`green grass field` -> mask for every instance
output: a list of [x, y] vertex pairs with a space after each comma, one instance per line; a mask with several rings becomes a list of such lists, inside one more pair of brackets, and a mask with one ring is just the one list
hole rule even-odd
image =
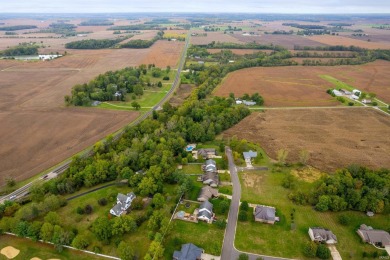
[[183, 165], [183, 167], [181, 171], [186, 174], [203, 174], [203, 172], [201, 168], [202, 165], [200, 164], [186, 164], [188, 165]]
[[[52, 245], [44, 243], [38, 242], [34, 242], [31, 240], [8, 235], [0, 235], [0, 249], [8, 246], [12, 246], [21, 251], [13, 260], [25, 260], [30, 259], [34, 257], [38, 257], [42, 259], [63, 259], [61, 260], [70, 259], [78, 259], [82, 260], [97, 259], [106, 259], [94, 255], [88, 254], [75, 250], [67, 249], [65, 248], [61, 253], [56, 250]], [[9, 259], [0, 253], [0, 260]]]
[[[377, 251], [374, 247], [361, 242], [359, 237], [356, 233], [356, 229], [363, 223], [370, 225], [376, 228], [388, 229], [390, 226], [390, 217], [387, 215], [380, 215], [378, 214], [371, 218], [367, 217], [364, 213], [348, 211], [344, 212], [327, 212], [323, 213], [315, 211], [311, 206], [302, 206], [294, 204], [287, 198], [289, 191], [281, 186], [281, 183], [286, 171], [279, 172], [248, 172], [240, 173], [240, 179], [242, 187], [242, 195], [241, 200], [246, 200], [251, 203], [268, 205], [276, 207], [277, 214], [280, 218], [280, 222], [273, 225], [258, 223], [252, 221], [244, 222], [238, 222], [235, 245], [239, 249], [244, 251], [276, 256], [303, 259], [305, 259], [302, 251], [305, 243], [309, 241], [308, 228], [317, 226], [330, 229], [337, 236], [338, 240], [337, 248], [344, 259], [361, 259], [363, 251], [372, 252]], [[306, 191], [314, 188], [314, 185], [306, 182], [300, 181], [297, 185], [300, 190]], [[342, 226], [338, 221], [338, 217], [344, 214], [350, 217], [350, 221], [348, 226]], [[291, 231], [291, 219], [290, 214], [295, 208], [295, 218], [296, 230]], [[378, 253], [383, 253], [378, 249]]]

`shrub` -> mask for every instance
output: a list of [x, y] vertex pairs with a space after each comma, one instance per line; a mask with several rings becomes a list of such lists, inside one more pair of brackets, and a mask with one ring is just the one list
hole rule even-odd
[[248, 220], [248, 216], [246, 211], [244, 211], [240, 210], [238, 216], [238, 220], [241, 221], [246, 221]]
[[78, 234], [73, 240], [71, 245], [76, 248], [80, 249], [84, 249], [88, 247], [89, 245], [89, 241], [86, 235]]
[[248, 211], [249, 207], [248, 202], [246, 201], [242, 201], [241, 205], [240, 206], [240, 210], [244, 211]]
[[350, 106], [354, 106], [354, 102], [349, 102], [348, 105]]
[[373, 102], [372, 104], [373, 106], [377, 106], [379, 104], [377, 102]]
[[169, 80], [171, 78], [169, 76], [165, 76], [164, 75], [163, 80]]
[[346, 215], [340, 215], [338, 218], [339, 223], [342, 225], [347, 226], [349, 224], [350, 220], [350, 218]]
[[238, 260], [248, 260], [249, 258], [249, 256], [247, 254], [243, 253], [241, 253], [238, 258]]
[[225, 219], [218, 219], [215, 223], [215, 224], [218, 228], [223, 229], [226, 227], [226, 223]]
[[88, 204], [87, 204], [84, 209], [84, 212], [87, 214], [91, 214], [93, 210], [92, 206]]
[[98, 200], [98, 204], [101, 206], [103, 206], [107, 205], [107, 199], [106, 198], [102, 198]]
[[331, 257], [331, 253], [329, 249], [326, 245], [322, 244], [320, 244], [317, 248], [316, 255], [318, 258], [323, 259], [329, 259]]
[[78, 206], [76, 210], [77, 214], [83, 215], [85, 213], [83, 208], [79, 207]]

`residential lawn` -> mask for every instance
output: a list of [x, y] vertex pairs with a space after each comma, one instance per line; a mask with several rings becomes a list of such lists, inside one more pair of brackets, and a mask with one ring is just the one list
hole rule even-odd
[[230, 182], [231, 181], [231, 177], [229, 173], [219, 173], [220, 181], [226, 182]]
[[221, 253], [222, 244], [225, 230], [219, 228], [214, 224], [208, 224], [204, 222], [193, 223], [180, 220], [174, 220], [171, 224], [171, 230], [168, 236], [166, 236], [164, 244], [165, 246], [164, 259], [171, 259], [174, 251], [181, 249], [181, 245], [187, 243], [192, 243], [199, 247], [204, 249], [206, 253], [216, 255], [220, 255]]
[[218, 189], [219, 193], [227, 194], [228, 195], [232, 195], [233, 191], [233, 187], [231, 186], [220, 186]]
[[355, 88], [352, 86], [337, 79], [331, 76], [327, 75], [319, 75], [320, 77], [321, 78], [333, 84], [334, 84], [336, 89], [341, 89], [339, 88], [345, 89], [352, 92]]
[[[122, 237], [113, 237], [110, 244], [107, 245], [96, 239], [95, 235], [91, 232], [90, 228], [94, 220], [99, 217], [116, 218], [109, 213], [109, 211], [116, 202], [116, 197], [119, 192], [125, 194], [131, 192], [133, 189], [123, 185], [119, 186], [111, 186], [85, 195], [70, 201], [68, 203], [65, 207], [59, 209], [57, 212], [60, 216], [65, 216], [62, 221], [62, 226], [68, 229], [77, 228], [79, 234], [82, 233], [86, 235], [90, 238], [91, 243], [87, 249], [91, 251], [96, 247], [100, 248], [102, 253], [115, 256], [117, 255], [116, 248], [116, 244], [122, 241], [126, 241], [130, 243], [135, 251], [141, 256], [143, 256], [147, 253], [150, 242], [147, 236], [149, 231], [147, 228], [147, 221], [142, 224], [134, 233], [126, 234]], [[170, 218], [171, 214], [170, 210], [175, 206], [176, 191], [174, 185], [164, 185], [164, 194], [166, 198], [166, 203], [164, 209], [168, 218]], [[94, 208], [92, 214], [88, 215], [79, 215], [77, 212], [77, 207], [84, 207], [88, 204]], [[145, 214], [147, 210], [134, 210], [129, 213], [129, 215], [134, 217], [140, 214]], [[97, 200], [101, 198], [106, 198], [109, 202], [104, 206], [100, 206]]]
[[[315, 211], [311, 206], [302, 206], [293, 204], [287, 197], [290, 191], [282, 187], [281, 183], [284, 176], [289, 169], [284, 168], [279, 172], [273, 172], [268, 171], [258, 172], [248, 172], [240, 173], [240, 179], [242, 187], [242, 193], [241, 200], [246, 200], [251, 203], [274, 206], [277, 210], [277, 214], [280, 218], [280, 222], [273, 225], [258, 223], [252, 221], [244, 222], [238, 222], [235, 245], [239, 249], [244, 251], [276, 256], [292, 258], [305, 259], [302, 251], [305, 244], [310, 240], [307, 232], [309, 227], [322, 227], [330, 229], [337, 236], [338, 240], [337, 248], [343, 259], [361, 259], [363, 251], [372, 252], [377, 251], [373, 246], [362, 243], [356, 231], [360, 224], [364, 223], [375, 228], [387, 230], [390, 226], [390, 216], [378, 214], [371, 218], [367, 217], [364, 213], [348, 211], [344, 212], [327, 212], [323, 213]], [[314, 188], [314, 184], [300, 181], [297, 184], [300, 190], [307, 191]], [[350, 223], [346, 226], [342, 226], [338, 221], [338, 217], [343, 214], [350, 217]], [[296, 230], [291, 231], [291, 219], [290, 214], [295, 208], [295, 218]], [[377, 250], [379, 254], [383, 251]]]
[[181, 171], [186, 174], [203, 174], [203, 172], [201, 168], [203, 166], [200, 164], [186, 164], [188, 165], [183, 165], [183, 167]]
[[[7, 235], [0, 235], [0, 249], [8, 246], [12, 246], [21, 252], [13, 259], [18, 260], [23, 260], [30, 259], [34, 257], [38, 257], [42, 259], [78, 259], [82, 260], [97, 259], [105, 259], [91, 254], [87, 254], [76, 250], [67, 249], [65, 248], [60, 254], [53, 246], [48, 244], [39, 242], [35, 242], [29, 239], [23, 238]], [[7, 259], [4, 255], [0, 254], [0, 260]]]
[[197, 201], [197, 199], [201, 189], [204, 185], [202, 182], [197, 181], [197, 176], [191, 176], [191, 179], [192, 177], [194, 187], [192, 189], [189, 193], [185, 195], [185, 199], [196, 201]]
[[[200, 207], [200, 201], [199, 203], [191, 202], [184, 201], [184, 203], [183, 204], [179, 204], [178, 208], [177, 208], [176, 212], [183, 211], [187, 213], [193, 214], [195, 209]], [[189, 204], [189, 207], [187, 208], [186, 204]]]

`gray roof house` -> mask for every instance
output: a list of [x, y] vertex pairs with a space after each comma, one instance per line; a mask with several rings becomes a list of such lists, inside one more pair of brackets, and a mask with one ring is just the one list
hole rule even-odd
[[252, 106], [256, 105], [256, 102], [249, 100], [250, 101], [244, 100], [243, 99], [243, 104], [247, 106]]
[[218, 190], [208, 186], [206, 186], [202, 188], [198, 197], [197, 200], [201, 202], [206, 201], [214, 197], [218, 197]]
[[312, 241], [329, 244], [336, 244], [337, 242], [337, 238], [332, 232], [332, 231], [322, 228], [318, 227], [310, 227], [308, 232], [310, 237]]
[[206, 221], [208, 223], [212, 223], [213, 218], [214, 214], [212, 210], [213, 210], [213, 204], [212, 204], [208, 201], [203, 201], [205, 202], [201, 203], [200, 208], [199, 206], [198, 217], [197, 215], [198, 220]]
[[202, 175], [201, 179], [203, 183], [204, 184], [208, 185], [212, 187], [218, 187], [219, 183], [219, 176], [217, 172], [207, 172], [203, 175]]
[[276, 220], [277, 221], [278, 221], [278, 217], [275, 216], [276, 209], [273, 207], [258, 205], [254, 208], [254, 213], [255, 221], [260, 222], [271, 224], [274, 224]]
[[206, 172], [217, 172], [217, 165], [215, 161], [211, 159], [210, 159], [208, 160], [207, 160], [203, 166], [203, 170]]
[[251, 150], [247, 151], [249, 152], [243, 152], [243, 155], [245, 160], [249, 160], [253, 158], [256, 158], [257, 156], [257, 152], [255, 152]]
[[380, 244], [384, 247], [386, 246], [390, 246], [390, 234], [387, 232], [383, 230], [376, 230], [371, 227], [364, 224], [363, 223], [357, 231], [358, 235], [361, 237], [364, 242], [376, 245]]
[[198, 150], [197, 149], [197, 154], [198, 156], [202, 156], [205, 159], [211, 158], [215, 156], [216, 154], [216, 149], [212, 148], [202, 148]]
[[132, 202], [136, 197], [136, 195], [132, 192], [126, 195], [119, 193], [117, 196], [117, 203], [110, 211], [111, 214], [115, 216], [119, 216], [125, 213], [130, 207]]
[[173, 260], [201, 260], [201, 256], [204, 251], [203, 249], [199, 248], [193, 244], [191, 243], [187, 243], [189, 244], [183, 244], [181, 248], [181, 251], [174, 251], [173, 258]]

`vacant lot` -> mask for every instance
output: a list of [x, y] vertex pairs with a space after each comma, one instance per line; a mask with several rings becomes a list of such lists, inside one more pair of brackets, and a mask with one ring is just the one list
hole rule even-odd
[[254, 41], [259, 44], [265, 44], [269, 45], [270, 44], [282, 46], [288, 49], [293, 49], [295, 45], [302, 46], [308, 46], [312, 47], [321, 46], [326, 46], [326, 44], [321, 43], [311, 40], [308, 38], [302, 36], [292, 35], [274, 35], [268, 34], [251, 36], [247, 36], [240, 34], [234, 34], [233, 36], [240, 41], [245, 43]]
[[276, 159], [277, 150], [284, 149], [290, 151], [287, 160], [291, 162], [297, 162], [300, 150], [307, 150], [310, 154], [309, 164], [324, 171], [332, 171], [351, 164], [358, 164], [375, 168], [390, 168], [390, 161], [388, 157], [390, 153], [390, 121], [388, 115], [366, 108], [343, 109], [316, 109], [294, 110], [269, 110], [263, 113], [253, 113], [238, 124], [224, 133], [225, 137], [236, 136], [259, 144], [269, 156]]
[[177, 106], [181, 105], [184, 101], [190, 94], [193, 89], [193, 85], [187, 84], [181, 84], [169, 101], [170, 104], [174, 106]]
[[350, 38], [341, 36], [323, 35], [317, 35], [309, 37], [310, 40], [318, 42], [323, 44], [330, 45], [338, 45], [351, 46], [351, 45], [364, 48], [373, 49], [389, 49], [390, 47], [390, 42], [379, 41], [381, 42], [363, 40]]
[[228, 34], [224, 34], [223, 32], [203, 32], [203, 31], [199, 33], [205, 33], [208, 35], [206, 36], [195, 36], [191, 37], [191, 44], [198, 45], [205, 45], [210, 43], [214, 41], [214, 42], [218, 42], [237, 43], [244, 43], [242, 42], [236, 38]]
[[334, 66], [302, 67], [298, 66], [294, 67], [286, 67], [252, 68], [240, 70], [229, 74], [222, 84], [215, 92], [216, 95], [227, 96], [232, 92], [241, 97], [245, 93], [251, 94], [258, 92], [264, 97], [266, 106], [322, 106], [337, 105], [341, 104], [332, 99], [325, 93], [326, 89], [336, 86], [320, 78], [321, 75], [329, 75], [354, 87], [367, 92], [372, 92], [376, 94], [378, 98], [386, 102], [390, 102], [390, 75], [388, 72], [390, 62], [379, 60], [371, 63], [355, 66]]

